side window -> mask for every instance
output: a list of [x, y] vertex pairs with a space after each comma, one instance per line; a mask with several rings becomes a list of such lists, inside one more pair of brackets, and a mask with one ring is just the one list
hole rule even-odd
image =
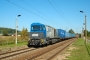
[[45, 30], [45, 26], [43, 26], [43, 30]]
[[41, 30], [45, 30], [45, 26], [41, 25], [40, 31]]
[[33, 30], [33, 27], [31, 27], [31, 30]]
[[43, 30], [42, 24], [40, 27], [40, 30]]

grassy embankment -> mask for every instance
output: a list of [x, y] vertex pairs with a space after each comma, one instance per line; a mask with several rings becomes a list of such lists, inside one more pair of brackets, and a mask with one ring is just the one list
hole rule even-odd
[[83, 39], [79, 38], [72, 46], [76, 48], [76, 49], [71, 50], [71, 54], [68, 58], [67, 56], [68, 60], [90, 60], [90, 43], [89, 43], [85, 45], [84, 43], [85, 41]]
[[27, 40], [20, 38], [22, 37], [18, 37], [18, 42], [16, 46], [15, 41], [15, 36], [0, 36], [0, 48], [4, 48], [9, 47], [11, 48], [17, 46], [27, 45], [27, 43], [28, 39], [25, 39]]

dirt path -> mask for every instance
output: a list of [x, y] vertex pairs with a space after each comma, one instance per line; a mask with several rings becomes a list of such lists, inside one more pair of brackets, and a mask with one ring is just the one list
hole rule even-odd
[[65, 51], [60, 54], [59, 54], [53, 59], [51, 60], [68, 60], [67, 56], [68, 58], [71, 54], [71, 51], [78, 48], [71, 46], [69, 46], [66, 51]]

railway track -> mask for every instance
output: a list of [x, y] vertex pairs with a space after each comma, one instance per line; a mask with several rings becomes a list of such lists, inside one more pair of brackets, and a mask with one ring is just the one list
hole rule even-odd
[[35, 48], [22, 48], [24, 49], [19, 49], [17, 50], [4, 53], [1, 53], [0, 56], [0, 60], [3, 60], [11, 58], [14, 56], [21, 54], [26, 52], [35, 50]]
[[60, 52], [72, 43], [75, 39], [71, 40], [73, 39], [69, 39], [69, 40], [64, 41], [51, 45], [50, 45], [46, 47], [35, 49], [37, 48], [27, 48], [19, 50], [9, 52], [1, 54], [0, 55], [0, 60], [40, 60], [45, 59], [46, 60], [50, 60], [54, 57]]
[[27, 49], [29, 48], [21, 48], [23, 49], [19, 49], [12, 51], [11, 51], [0, 53], [0, 55], [2, 55], [14, 52]]
[[75, 41], [73, 40], [67, 40], [65, 41], [60, 44], [58, 44], [43, 51], [41, 52], [43, 53], [38, 53], [37, 55], [27, 59], [28, 60], [45, 60], [43, 59], [47, 60], [50, 60], [54, 58], [52, 57], [55, 57], [58, 53], [62, 51], [67, 47], [73, 42]]
[[[54, 53], [48, 58], [47, 59], [47, 60], [51, 60], [57, 56], [57, 55], [63, 51], [68, 47], [69, 47], [69, 45], [73, 43], [75, 40], [73, 40], [68, 43], [62, 45], [64, 46], [61, 46], [54, 50], [53, 52], [56, 52]], [[57, 51], [57, 52], [54, 51], [58, 50]]]
[[29, 53], [27, 53], [27, 54], [20, 57], [14, 60], [50, 60], [54, 57], [60, 52], [64, 50], [62, 49], [64, 49], [68, 46], [73, 42], [76, 40], [74, 39], [68, 39], [70, 40], [63, 41], [56, 44], [51, 45], [43, 48], [42, 49], [38, 49], [34, 51], [32, 51]]

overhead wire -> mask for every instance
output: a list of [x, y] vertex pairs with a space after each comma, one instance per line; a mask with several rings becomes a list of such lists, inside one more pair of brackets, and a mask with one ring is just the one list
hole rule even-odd
[[70, 24], [64, 17], [56, 8], [49, 0], [47, 0], [53, 7], [57, 12], [57, 14], [58, 12], [60, 16], [62, 16], [65, 21], [71, 26]]
[[8, 0], [5, 0], [12, 4], [20, 8], [29, 12], [33, 14], [46, 20], [48, 19], [46, 19], [41, 16], [30, 11], [14, 3]]
[[35, 8], [31, 6], [31, 5], [26, 2], [22, 0], [21, 1], [29, 6], [35, 10], [40, 13], [51, 20], [48, 20], [56, 24], [58, 27], [59, 23], [58, 26], [57, 23], [53, 22], [54, 20], [44, 14]]
[[[53, 22], [37, 14], [32, 12], [31, 11], [20, 6], [8, 0], [5, 0], [12, 4], [22, 9], [27, 11], [28, 12], [33, 14], [41, 18], [43, 18], [43, 19], [53, 23]], [[56, 24], [58, 26], [55, 22], [54, 24]], [[36, 10], [35, 7], [34, 9]], [[32, 8], [33, 8], [33, 7], [32, 6]], [[38, 10], [38, 12], [39, 12], [39, 11]]]
[[[60, 10], [62, 14], [66, 20], [68, 20], [60, 9], [57, 5], [54, 0], [52, 0], [59, 10], [59, 12]], [[70, 22], [69, 23], [72, 25]]]

